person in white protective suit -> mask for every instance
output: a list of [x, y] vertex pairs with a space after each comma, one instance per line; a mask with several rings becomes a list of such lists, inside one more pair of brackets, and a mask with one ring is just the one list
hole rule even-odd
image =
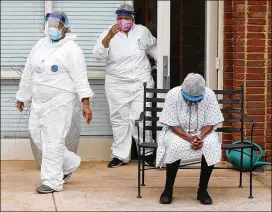
[[[140, 114], [143, 109], [143, 82], [147, 82], [147, 87], [151, 88], [155, 86], [151, 73], [151, 67], [147, 55], [152, 56], [156, 61], [156, 40], [145, 26], [134, 24], [134, 9], [131, 5], [125, 4], [116, 9], [117, 19], [117, 23], [112, 26], [101, 34], [93, 50], [94, 57], [99, 60], [106, 60], [105, 90], [110, 112], [110, 119], [113, 131], [112, 160], [107, 167], [117, 167], [128, 162], [132, 143], [132, 135], [137, 141], [137, 129], [135, 126], [135, 120], [139, 119]], [[150, 164], [154, 163], [153, 151], [148, 149], [146, 155], [146, 162]], [[145, 142], [152, 142], [151, 133], [146, 133]], [[142, 142], [142, 136], [139, 141]]]
[[71, 33], [69, 22], [65, 13], [59, 12], [53, 13], [48, 13], [45, 18], [45, 31], [46, 37], [39, 40], [31, 51], [29, 55], [22, 74], [19, 89], [16, 95], [18, 111], [22, 112], [26, 103], [31, 101], [31, 111], [29, 121], [29, 131], [36, 145], [42, 152], [41, 177], [41, 185], [35, 190], [39, 193], [50, 193], [63, 190], [63, 184], [79, 166], [81, 161], [80, 157], [67, 149], [65, 145], [65, 138], [69, 130], [71, 123], [73, 111], [78, 110], [79, 99], [82, 103], [82, 111], [88, 125], [92, 118], [92, 113], [90, 109], [90, 99], [94, 95], [88, 83], [86, 66], [84, 55], [80, 47], [73, 40], [77, 37]]
[[213, 170], [214, 165], [220, 161], [221, 157], [221, 144], [218, 133], [214, 131], [224, 119], [219, 106], [216, 96], [213, 91], [205, 86], [205, 81], [202, 75], [190, 73], [184, 80], [181, 86], [178, 86], [170, 90], [167, 94], [164, 107], [161, 116], [159, 120], [164, 126], [159, 136], [156, 161], [156, 166], [161, 167], [166, 163], [166, 179], [165, 188], [160, 198], [160, 203], [165, 204], [170, 204], [172, 201], [173, 188], [176, 176], [180, 163], [184, 160], [202, 158], [201, 165], [201, 169], [199, 187], [197, 194], [197, 199], [203, 204], [212, 204], [212, 200], [207, 191], [209, 180]]

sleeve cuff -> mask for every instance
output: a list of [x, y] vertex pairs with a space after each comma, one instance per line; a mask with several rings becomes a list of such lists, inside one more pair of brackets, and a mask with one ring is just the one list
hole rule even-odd
[[16, 95], [16, 100], [18, 100], [18, 101], [26, 103], [26, 102], [31, 101], [31, 91], [30, 93], [29, 89], [21, 87], [17, 92]]
[[107, 53], [109, 50], [109, 48], [105, 48], [103, 44], [102, 43], [101, 41], [99, 48], [100, 46], [99, 50], [100, 48], [101, 53]]
[[92, 99], [94, 96], [94, 92], [92, 91], [88, 91], [90, 92], [85, 92], [79, 95], [80, 102], [81, 101], [83, 100], [81, 99], [88, 98]]

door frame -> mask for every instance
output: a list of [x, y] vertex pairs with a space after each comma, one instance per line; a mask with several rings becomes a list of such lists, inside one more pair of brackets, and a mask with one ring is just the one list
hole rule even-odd
[[[212, 89], [222, 89], [223, 85], [223, 39], [224, 1], [205, 1], [205, 66], [204, 77], [206, 81], [206, 85]], [[170, 73], [171, 75], [170, 66], [170, 15], [171, 7], [170, 0], [166, 0], [164, 1], [158, 1], [157, 10], [157, 75], [157, 88], [169, 88], [168, 83], [164, 82], [170, 79]], [[164, 64], [163, 59], [164, 56], [168, 56], [168, 63], [169, 64]], [[164, 67], [167, 65], [168, 69], [166, 74]]]
[[212, 90], [217, 89], [217, 68], [216, 64], [217, 60], [218, 44], [218, 1], [205, 1], [205, 66], [204, 75], [206, 82], [207, 87], [211, 88]]
[[[171, 2], [167, 0], [163, 1], [158, 1], [157, 4], [157, 88], [169, 88], [170, 78], [170, 16], [170, 8]], [[168, 59], [164, 61], [164, 56], [168, 57]]]

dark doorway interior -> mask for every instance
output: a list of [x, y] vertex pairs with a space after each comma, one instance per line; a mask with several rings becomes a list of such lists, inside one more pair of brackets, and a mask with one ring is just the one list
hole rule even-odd
[[182, 0], [181, 7], [181, 37], [180, 41], [181, 41], [181, 83], [187, 74], [192, 72], [201, 74], [204, 78], [205, 47], [205, 1], [191, 0], [192, 1]]
[[[178, 86], [182, 83], [187, 74], [192, 72], [201, 74], [204, 77], [205, 48], [205, 1], [193, 0], [171, 0], [170, 22], [171, 26], [170, 27], [170, 88]], [[136, 24], [142, 24], [149, 28], [152, 34], [157, 38], [157, 4], [158, 0], [134, 0], [135, 16]], [[133, 159], [137, 159], [137, 151], [135, 142], [132, 142], [131, 157]], [[154, 80], [156, 81], [156, 75], [153, 75]]]
[[180, 74], [181, 68], [180, 70], [181, 64], [181, 47], [180, 43], [181, 35], [181, 18], [182, 20], [181, 13], [181, 9], [182, 1], [171, 1], [170, 8], [170, 88], [172, 88], [180, 85]]

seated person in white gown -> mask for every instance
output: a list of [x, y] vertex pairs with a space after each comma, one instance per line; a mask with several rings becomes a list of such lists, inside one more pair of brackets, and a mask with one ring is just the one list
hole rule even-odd
[[160, 203], [165, 204], [169, 204], [172, 202], [173, 188], [177, 172], [181, 161], [191, 159], [202, 157], [199, 187], [197, 194], [197, 199], [203, 204], [212, 204], [212, 200], [207, 191], [208, 184], [214, 165], [221, 160], [221, 144], [218, 133], [214, 131], [216, 128], [224, 119], [220, 110], [219, 104], [213, 91], [205, 86], [205, 80], [201, 75], [192, 73], [188, 74], [181, 86], [176, 87], [170, 90], [167, 94], [164, 108], [159, 121], [164, 125], [163, 129], [160, 134], [158, 144], [156, 163], [156, 167], [161, 167], [166, 163], [166, 181], [165, 188], [160, 198]]

